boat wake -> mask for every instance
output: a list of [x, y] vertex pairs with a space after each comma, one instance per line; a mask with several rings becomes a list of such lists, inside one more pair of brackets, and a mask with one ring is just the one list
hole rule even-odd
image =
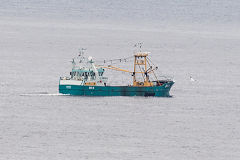
[[28, 93], [20, 94], [20, 96], [64, 96], [64, 94], [59, 93], [55, 93], [41, 92], [34, 92], [32, 93]]

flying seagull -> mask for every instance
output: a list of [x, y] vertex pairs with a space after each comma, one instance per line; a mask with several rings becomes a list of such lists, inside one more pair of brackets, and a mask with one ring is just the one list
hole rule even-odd
[[190, 76], [190, 81], [195, 82], [193, 81], [197, 81], [191, 77], [193, 76]]

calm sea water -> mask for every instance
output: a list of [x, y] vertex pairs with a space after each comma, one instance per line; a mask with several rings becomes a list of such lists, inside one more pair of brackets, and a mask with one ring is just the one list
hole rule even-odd
[[[180, 159], [209, 159], [213, 160], [226, 159], [236, 160], [240, 158], [240, 81], [240, 58], [239, 1], [171, 1], [154, 1], [97, 1], [60, 1], [37, 1], [2, 1], [0, 9], [0, 159], [105, 159], [167, 159], [171, 160]], [[87, 48], [86, 54], [92, 56], [97, 60], [112, 59], [132, 56], [133, 46], [136, 42], [144, 42], [144, 49], [151, 52], [151, 58], [159, 68], [160, 74], [172, 76], [176, 82], [171, 91], [172, 98], [134, 97], [87, 97], [65, 96], [58, 94], [58, 83], [59, 77], [68, 75], [71, 69], [70, 59], [77, 55], [79, 48]], [[126, 84], [131, 83], [130, 75], [119, 72], [107, 71], [106, 74], [109, 78], [109, 84]], [[132, 64], [129, 62], [117, 64], [121, 67], [131, 69]], [[191, 75], [196, 81], [189, 81]]]

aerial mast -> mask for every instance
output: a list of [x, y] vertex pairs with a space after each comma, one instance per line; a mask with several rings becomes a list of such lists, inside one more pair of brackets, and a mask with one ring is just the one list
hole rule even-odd
[[[143, 52], [141, 51], [142, 45], [142, 43], [138, 43], [134, 45], [134, 47], [139, 48], [137, 52], [135, 52], [134, 57], [134, 64], [133, 81], [133, 86], [152, 86], [152, 82], [149, 81], [149, 78], [147, 70], [148, 70], [147, 67], [147, 60], [148, 52]], [[144, 81], [142, 82], [137, 81], [136, 78], [136, 73], [140, 73], [136, 71], [137, 69], [137, 65], [141, 71], [141, 66], [144, 66], [144, 71], [139, 72], [142, 74]]]

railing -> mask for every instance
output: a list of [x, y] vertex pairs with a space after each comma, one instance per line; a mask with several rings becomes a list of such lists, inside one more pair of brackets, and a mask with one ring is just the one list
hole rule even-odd
[[70, 80], [70, 78], [68, 77], [60, 77], [60, 80]]

